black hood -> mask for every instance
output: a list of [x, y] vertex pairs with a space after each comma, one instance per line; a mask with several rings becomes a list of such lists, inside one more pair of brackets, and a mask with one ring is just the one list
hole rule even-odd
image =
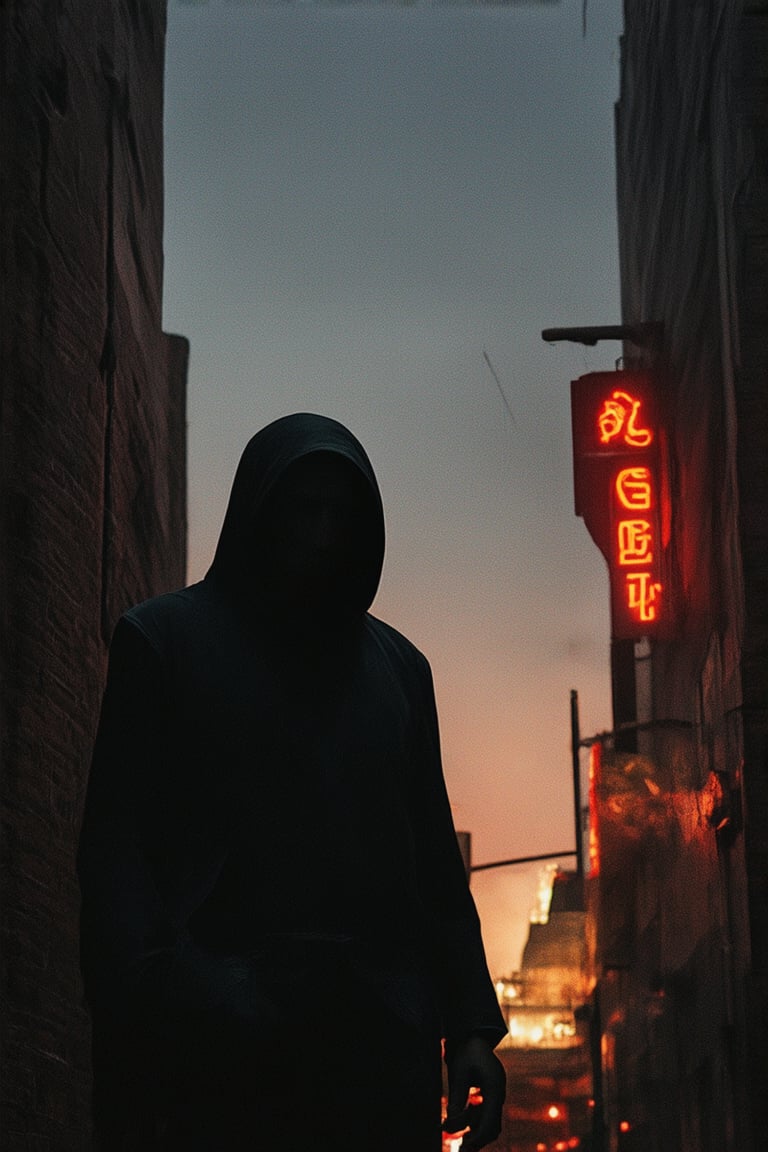
[[233, 592], [251, 598], [258, 590], [258, 570], [269, 563], [269, 557], [260, 554], [258, 527], [260, 516], [271, 491], [290, 466], [304, 457], [317, 453], [338, 455], [355, 466], [366, 481], [369, 493], [370, 522], [361, 536], [360, 546], [365, 554], [361, 558], [359, 585], [355, 590], [355, 607], [363, 612], [370, 607], [379, 584], [383, 562], [385, 539], [383, 510], [378, 485], [368, 456], [358, 440], [345, 426], [333, 419], [312, 413], [296, 413], [278, 419], [261, 429], [248, 443], [239, 462], [214, 559], [206, 579]]

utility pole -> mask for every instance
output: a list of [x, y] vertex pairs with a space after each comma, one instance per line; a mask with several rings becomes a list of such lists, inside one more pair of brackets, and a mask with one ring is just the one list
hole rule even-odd
[[583, 881], [585, 873], [584, 866], [583, 837], [582, 807], [581, 798], [580, 751], [581, 744], [579, 720], [578, 697], [578, 691], [571, 689], [570, 694], [571, 739], [575, 830], [577, 873]]

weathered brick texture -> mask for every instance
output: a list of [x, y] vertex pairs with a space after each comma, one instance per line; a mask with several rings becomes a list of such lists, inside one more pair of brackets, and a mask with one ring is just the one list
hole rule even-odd
[[633, 1113], [633, 1133], [622, 1146], [668, 1152], [758, 1152], [768, 1131], [768, 709], [768, 5], [727, 0], [625, 0], [621, 93], [616, 121], [620, 247], [624, 322], [661, 321], [663, 344], [652, 365], [660, 381], [673, 513], [666, 572], [676, 599], [676, 633], [652, 648], [651, 726], [639, 743], [656, 765], [655, 785], [666, 798], [669, 821], [637, 857], [627, 894], [634, 928], [634, 952], [623, 969], [606, 973], [601, 990], [603, 1019], [612, 1018], [609, 1118], [617, 1121], [622, 1107]]
[[88, 4], [75, 0], [27, 1], [2, 7], [2, 317], [0, 572], [2, 594], [0, 811], [2, 816], [2, 933], [0, 961], [2, 1044], [0, 1139], [5, 1150], [81, 1152], [90, 1146], [90, 1038], [78, 975], [78, 900], [74, 859], [88, 765], [103, 682], [107, 644], [118, 613], [128, 604], [185, 582], [185, 415], [186, 341], [161, 332], [162, 248], [162, 103], [166, 4], [157, 0]]

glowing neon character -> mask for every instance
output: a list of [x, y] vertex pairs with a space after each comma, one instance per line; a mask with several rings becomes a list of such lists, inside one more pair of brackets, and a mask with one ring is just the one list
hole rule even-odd
[[623, 437], [624, 442], [631, 447], [647, 447], [652, 442], [653, 434], [650, 429], [638, 427], [637, 422], [642, 402], [624, 391], [616, 390], [609, 399], [604, 400], [603, 408], [597, 419], [600, 431], [600, 442], [605, 444], [619, 436]]
[[616, 494], [622, 506], [628, 510], [650, 510], [652, 501], [651, 471], [646, 467], [623, 468], [618, 474], [615, 483]]
[[651, 573], [647, 572], [627, 573], [626, 581], [628, 596], [627, 603], [629, 608], [637, 613], [639, 620], [646, 622], [655, 621], [657, 612], [656, 604], [662, 590], [662, 584], [653, 581]]
[[618, 541], [618, 565], [623, 566], [632, 566], [638, 564], [647, 565], [653, 562], [652, 539], [652, 530], [650, 521], [639, 519], [637, 520], [624, 520], [619, 522], [617, 531]]

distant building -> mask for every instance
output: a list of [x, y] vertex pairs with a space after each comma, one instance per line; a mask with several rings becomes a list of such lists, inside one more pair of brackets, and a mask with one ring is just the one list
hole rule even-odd
[[90, 1045], [78, 964], [78, 894], [74, 861], [85, 787], [112, 629], [120, 612], [131, 603], [185, 582], [186, 505], [185, 396], [187, 341], [161, 332], [163, 210], [162, 137], [165, 4], [4, 5], [0, 14], [3, 187], [0, 218], [2, 394], [0, 474], [1, 746], [0, 1024], [2, 1028], [0, 1141], [5, 1152], [32, 1149], [84, 1152], [90, 1147]]
[[588, 1012], [584, 1011], [590, 992], [582, 877], [555, 867], [545, 869], [538, 903], [534, 911], [519, 973], [498, 982], [497, 989], [509, 1031], [497, 1051], [507, 1070], [508, 1083], [503, 1132], [493, 1148], [500, 1152], [555, 1152], [584, 1147], [592, 1128], [592, 1085]]

